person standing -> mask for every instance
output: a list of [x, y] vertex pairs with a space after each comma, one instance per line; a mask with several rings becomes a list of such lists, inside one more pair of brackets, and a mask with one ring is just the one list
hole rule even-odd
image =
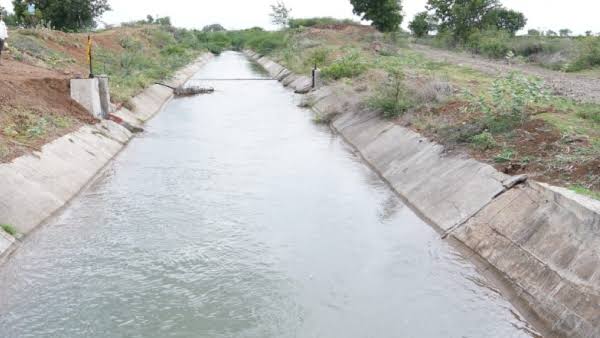
[[4, 48], [5, 43], [8, 38], [8, 31], [6, 25], [3, 20], [2, 13], [0, 13], [0, 64], [1, 66], [1, 62], [2, 52]]

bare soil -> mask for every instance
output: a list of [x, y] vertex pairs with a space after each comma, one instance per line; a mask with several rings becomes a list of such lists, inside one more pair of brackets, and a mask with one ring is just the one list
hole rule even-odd
[[[38, 150], [42, 145], [75, 129], [86, 123], [95, 123], [96, 121], [83, 107], [70, 98], [69, 78], [62, 73], [26, 64], [12, 60], [5, 59], [0, 67], [0, 163], [7, 162], [32, 150]], [[29, 137], [25, 137], [28, 126], [35, 124], [43, 118], [64, 122], [59, 126], [53, 126], [39, 125], [39, 131], [31, 132]], [[19, 135], [20, 130], [24, 135]]]
[[[533, 116], [531, 120], [509, 133], [494, 135], [496, 146], [489, 149], [481, 149], [466, 140], [458, 141], [451, 139], [437, 127], [442, 126], [450, 126], [455, 136], [462, 128], [472, 128], [479, 117], [464, 112], [469, 103], [458, 101], [451, 101], [429, 112], [430, 125], [437, 126], [430, 128], [417, 127], [406, 120], [412, 117], [400, 118], [397, 122], [405, 125], [409, 124], [413, 129], [431, 139], [445, 146], [447, 151], [467, 153], [472, 157], [493, 166], [498, 170], [510, 175], [526, 174], [535, 180], [555, 185], [568, 187], [575, 185], [585, 186], [593, 191], [600, 191], [600, 158], [595, 157], [589, 139], [582, 137], [566, 137], [557, 128], [543, 120]], [[508, 159], [504, 158], [503, 153], [511, 154]], [[591, 155], [585, 155], [588, 149]], [[424, 114], [420, 112], [416, 116]]]

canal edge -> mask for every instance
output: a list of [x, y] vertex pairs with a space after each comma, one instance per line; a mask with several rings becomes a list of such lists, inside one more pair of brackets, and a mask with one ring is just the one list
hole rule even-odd
[[[533, 315], [532, 320], [546, 336], [600, 337], [600, 315], [597, 307], [600, 302], [600, 256], [596, 249], [600, 243], [600, 203], [562, 188], [555, 187], [518, 177], [513, 178], [498, 172], [493, 167], [468, 158], [447, 155], [441, 145], [430, 142], [420, 135], [403, 127], [373, 116], [359, 108], [347, 109], [348, 99], [323, 86], [312, 93], [313, 111], [320, 115], [333, 116], [330, 125], [381, 178], [422, 218], [437, 228], [449, 242], [462, 248], [488, 278], [492, 278], [515, 307]], [[252, 51], [244, 50], [245, 55], [260, 65], [285, 86], [301, 92], [311, 78], [298, 76], [270, 59]], [[444, 214], [452, 215], [449, 220], [442, 219]]]
[[[126, 146], [135, 135], [131, 128], [138, 129], [163, 109], [173, 97], [173, 91], [160, 85], [154, 84], [131, 98], [132, 110], [121, 107], [111, 114], [109, 120], [102, 120], [94, 125], [85, 125], [74, 131], [44, 145], [41, 151], [19, 157], [9, 163], [0, 163], [0, 185], [4, 188], [0, 200], [0, 209], [2, 221], [16, 228], [20, 234], [14, 237], [0, 229], [0, 265], [4, 264], [15, 252], [24, 238], [62, 210], [82, 191], [94, 181], [98, 176]], [[191, 63], [177, 71], [168, 83], [174, 86], [180, 86], [184, 84], [215, 56], [211, 53], [204, 53]]]

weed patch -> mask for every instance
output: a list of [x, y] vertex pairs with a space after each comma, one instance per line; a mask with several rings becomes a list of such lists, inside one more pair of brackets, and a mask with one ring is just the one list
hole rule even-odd
[[357, 52], [351, 52], [351, 53], [342, 57], [335, 61], [330, 65], [322, 69], [323, 76], [331, 79], [338, 80], [344, 78], [352, 78], [360, 75], [367, 70], [368, 66], [365, 62]]
[[487, 131], [484, 131], [483, 133], [476, 135], [471, 138], [471, 142], [475, 148], [479, 149], [480, 150], [487, 150], [495, 148], [497, 145], [496, 141], [491, 133]]
[[1, 229], [12, 236], [16, 236], [18, 232], [17, 231], [13, 226], [6, 224], [1, 224], [0, 227]]
[[414, 106], [404, 82], [405, 76], [400, 67], [390, 67], [388, 70], [388, 77], [386, 82], [381, 87], [377, 93], [368, 100], [368, 105], [373, 109], [380, 111], [385, 118], [395, 118], [405, 113], [409, 109]]

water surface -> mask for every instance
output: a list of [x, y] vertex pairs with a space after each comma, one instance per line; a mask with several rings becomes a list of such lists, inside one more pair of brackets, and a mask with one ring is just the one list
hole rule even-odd
[[[28, 237], [12, 259], [0, 269], [0, 336], [5, 337], [397, 337], [530, 337], [526, 325], [515, 313], [514, 308], [479, 275], [472, 265], [408, 208], [326, 127], [312, 124], [310, 112], [296, 107], [299, 98], [272, 81], [215, 82], [216, 94], [173, 100], [147, 127], [147, 131], [131, 143], [89, 188], [59, 215]], [[263, 76], [240, 54], [227, 52], [207, 65], [196, 77], [240, 78]]]

